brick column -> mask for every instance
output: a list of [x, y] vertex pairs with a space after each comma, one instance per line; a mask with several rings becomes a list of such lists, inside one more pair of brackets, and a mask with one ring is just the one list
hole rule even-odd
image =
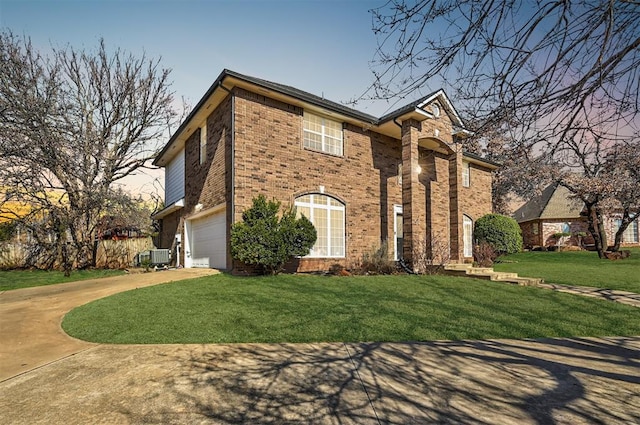
[[419, 160], [418, 139], [421, 128], [421, 122], [411, 119], [402, 123], [402, 191], [403, 213], [403, 235], [404, 239], [403, 250], [403, 258], [411, 264], [419, 251], [420, 244], [424, 244], [426, 233], [425, 197], [424, 188], [420, 181], [418, 172]]
[[449, 182], [450, 204], [450, 260], [456, 262], [463, 259], [463, 219], [463, 215], [460, 204], [462, 183], [462, 148], [460, 144], [455, 144], [451, 146], [455, 151], [449, 158]]

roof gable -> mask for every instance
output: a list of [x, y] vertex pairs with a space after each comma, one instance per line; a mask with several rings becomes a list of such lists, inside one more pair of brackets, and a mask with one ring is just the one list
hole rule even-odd
[[514, 217], [518, 223], [539, 219], [557, 220], [560, 219], [576, 219], [581, 217], [581, 213], [585, 207], [582, 201], [573, 198], [570, 191], [563, 186], [553, 184], [544, 189], [540, 195], [531, 199], [514, 212]]

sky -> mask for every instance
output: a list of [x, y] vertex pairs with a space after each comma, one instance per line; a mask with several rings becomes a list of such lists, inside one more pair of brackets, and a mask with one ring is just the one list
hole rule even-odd
[[[195, 105], [224, 68], [252, 76], [292, 86], [338, 102], [345, 102], [362, 94], [374, 80], [370, 67], [377, 45], [369, 10], [384, 5], [386, 0], [311, 1], [307, 0], [210, 0], [0, 0], [0, 28], [30, 37], [35, 46], [47, 52], [51, 46], [93, 49], [104, 39], [108, 48], [120, 48], [136, 55], [144, 53], [149, 57], [160, 58], [162, 66], [171, 69], [172, 88], [178, 100], [184, 97], [188, 104]], [[360, 111], [379, 116], [399, 106], [380, 101], [359, 104]], [[133, 190], [150, 190], [148, 179], [140, 176], [127, 182]]]

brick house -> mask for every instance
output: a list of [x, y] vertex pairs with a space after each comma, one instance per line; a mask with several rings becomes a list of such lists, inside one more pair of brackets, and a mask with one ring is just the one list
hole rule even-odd
[[[512, 214], [521, 227], [525, 248], [539, 247], [546, 247], [558, 245], [559, 241], [554, 235], [561, 233], [571, 233], [571, 237], [565, 237], [560, 244], [577, 246], [581, 244], [590, 245], [594, 243], [593, 239], [588, 230], [588, 226], [584, 204], [579, 200], [572, 197], [570, 191], [562, 186], [552, 184], [545, 188], [540, 195], [528, 201]], [[611, 214], [604, 217], [605, 227], [608, 243], [612, 245], [621, 222], [620, 215]], [[623, 234], [622, 246], [640, 246], [640, 236], [637, 220], [632, 222]], [[587, 238], [577, 238], [578, 233], [585, 233]]]
[[380, 118], [372, 116], [291, 87], [229, 71], [223, 71], [156, 158], [154, 164], [165, 168], [165, 208], [153, 217], [161, 223], [159, 247], [170, 248], [179, 243], [179, 262], [186, 267], [212, 267], [242, 272], [244, 266], [230, 257], [230, 229], [259, 193], [278, 200], [285, 205], [294, 205], [312, 221], [318, 231], [318, 239], [309, 256], [296, 261], [294, 268], [300, 271], [325, 270], [336, 264], [348, 266], [386, 239], [396, 260], [402, 256], [409, 262], [422, 250], [445, 246], [447, 261], [463, 261], [472, 257], [472, 232], [474, 220], [491, 211], [491, 172], [497, 165], [474, 155], [463, 153], [460, 140], [470, 135], [444, 92], [440, 90]]

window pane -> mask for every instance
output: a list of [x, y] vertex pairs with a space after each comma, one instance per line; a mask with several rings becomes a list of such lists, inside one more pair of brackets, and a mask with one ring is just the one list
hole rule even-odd
[[314, 247], [314, 254], [318, 256], [328, 256], [328, 247], [329, 243], [328, 236], [328, 230], [327, 209], [314, 209], [314, 221], [313, 223], [317, 230], [318, 236], [316, 243]]
[[294, 201], [299, 215], [304, 214], [310, 219], [317, 231], [317, 240], [309, 255], [312, 257], [343, 257], [345, 254], [345, 220], [344, 205], [338, 201], [328, 196], [319, 194], [301, 196]]
[[310, 113], [304, 112], [303, 118], [304, 138], [303, 146], [308, 148], [342, 156], [343, 154], [343, 136], [342, 123], [325, 118], [320, 117]]
[[344, 215], [343, 211], [339, 210], [331, 210], [330, 213], [331, 220], [330, 221], [330, 234], [331, 256], [344, 256]]
[[318, 150], [322, 150], [322, 135], [309, 132], [305, 131], [304, 136], [304, 146], [311, 149]]

